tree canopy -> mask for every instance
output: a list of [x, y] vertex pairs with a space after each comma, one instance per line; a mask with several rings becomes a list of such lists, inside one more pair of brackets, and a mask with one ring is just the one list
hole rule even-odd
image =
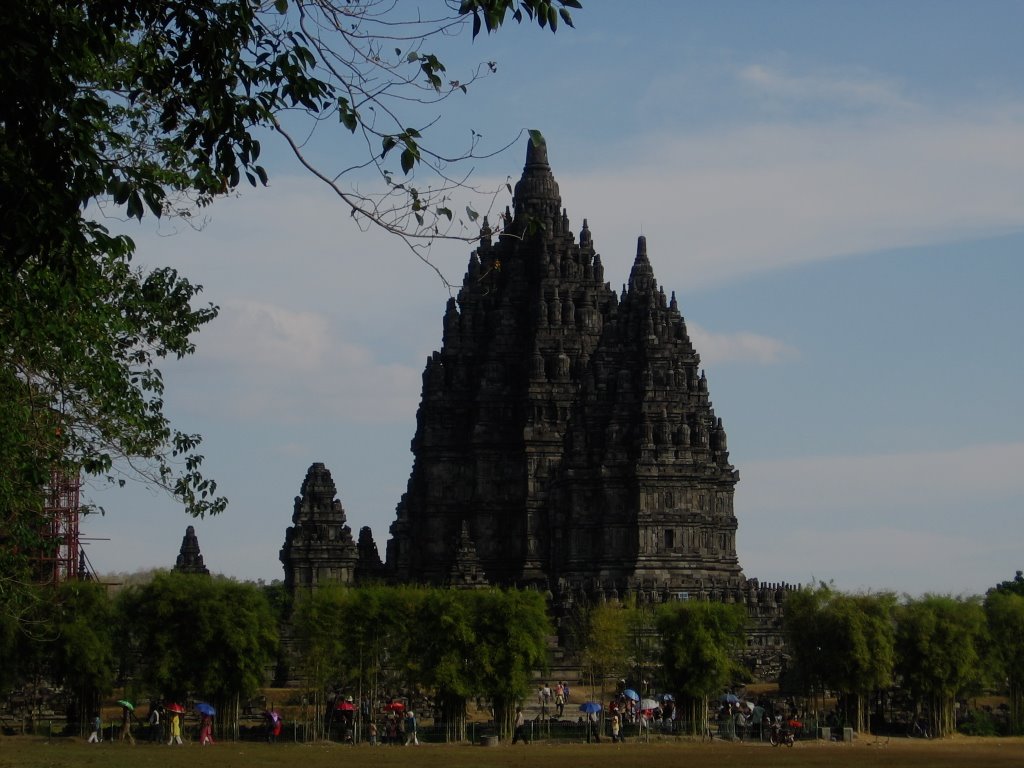
[[985, 617], [979, 600], [936, 595], [927, 595], [919, 599], [909, 601], [900, 607], [896, 614], [897, 673], [901, 676], [903, 685], [910, 690], [919, 704], [925, 707], [931, 720], [931, 733], [936, 736], [948, 735], [955, 730], [954, 707], [956, 697], [969, 693], [982, 679], [982, 651], [986, 634]]
[[656, 619], [656, 626], [662, 638], [664, 673], [665, 681], [675, 693], [677, 704], [691, 733], [704, 733], [707, 729], [708, 699], [745, 677], [745, 671], [736, 660], [735, 651], [742, 645], [747, 616], [743, 605], [703, 602], [668, 603], [659, 607]]
[[374, 701], [382, 690], [427, 690], [433, 692], [450, 738], [459, 739], [465, 736], [465, 699], [474, 694], [491, 700], [499, 728], [507, 731], [513, 705], [528, 693], [533, 672], [543, 668], [547, 660], [547, 638], [551, 631], [544, 598], [537, 591], [492, 589], [468, 591], [411, 587], [325, 587], [303, 597], [297, 604], [294, 620], [295, 634], [301, 649], [301, 673], [315, 701], [323, 703], [325, 690], [357, 690]]
[[991, 641], [993, 660], [1007, 685], [1010, 710], [1010, 721], [1013, 732], [1020, 733], [1024, 730], [1024, 644], [1021, 640], [1024, 636], [1024, 589], [1019, 588], [1024, 585], [1019, 570], [1012, 588], [1003, 588], [1007, 582], [988, 592], [984, 604]]
[[811, 693], [821, 693], [824, 687], [844, 694], [844, 719], [861, 732], [867, 727], [866, 704], [872, 691], [886, 687], [891, 683], [894, 661], [894, 624], [895, 596], [889, 593], [852, 595], [836, 591], [825, 585], [793, 592], [786, 598], [784, 624], [787, 645], [792, 651], [795, 678]]
[[277, 625], [266, 597], [258, 587], [224, 578], [171, 572], [157, 575], [149, 584], [122, 592], [121, 609], [125, 624], [120, 638], [128, 661], [138, 659], [136, 685], [143, 685], [164, 699], [181, 701], [192, 692], [216, 705], [221, 718], [233, 724], [237, 721], [240, 700], [250, 696], [263, 685], [265, 668], [275, 660], [278, 644]]
[[[26, 560], [38, 549], [44, 490], [54, 473], [98, 475], [122, 483], [127, 472], [176, 494], [191, 515], [215, 514], [226, 507], [214, 481], [202, 475], [199, 436], [173, 427], [164, 413], [161, 362], [193, 353], [195, 334], [218, 314], [215, 305], [196, 306], [200, 289], [170, 267], [134, 267], [135, 243], [107, 225], [121, 218], [185, 217], [244, 184], [265, 185], [261, 139], [277, 134], [305, 167], [331, 186], [360, 225], [382, 227], [410, 241], [453, 235], [452, 191], [467, 184], [455, 161], [474, 157], [480, 146], [475, 134], [464, 152], [447, 153], [429, 132], [444, 99], [465, 92], [493, 63], [456, 78], [430, 46], [452, 34], [494, 32], [508, 22], [530, 21], [552, 31], [571, 23], [576, 0], [442, 0], [424, 4], [343, 0], [27, 0], [3, 5], [0, 16], [0, 236], [0, 566], [9, 596], [25, 573]], [[360, 161], [345, 169], [318, 169], [293, 134], [332, 129], [359, 148]], [[361, 193], [344, 179], [367, 168], [380, 174], [380, 193]], [[414, 177], [431, 172], [441, 181], [418, 185]]]

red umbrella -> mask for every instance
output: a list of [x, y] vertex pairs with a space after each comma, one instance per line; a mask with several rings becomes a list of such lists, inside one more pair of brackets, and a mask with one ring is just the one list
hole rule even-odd
[[386, 711], [387, 710], [396, 712], [405, 710], [406, 706], [403, 702], [397, 701], [393, 702], [389, 703], [385, 706]]
[[354, 711], [356, 706], [350, 701], [344, 700], [336, 703], [335, 709], [341, 711]]
[[175, 713], [181, 714], [185, 713], [185, 709], [182, 705], [175, 703], [170, 703], [165, 706], [165, 709], [170, 712]]

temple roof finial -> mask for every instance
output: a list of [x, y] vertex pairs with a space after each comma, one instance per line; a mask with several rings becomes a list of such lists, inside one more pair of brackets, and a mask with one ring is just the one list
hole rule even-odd
[[527, 145], [526, 161], [521, 179], [514, 188], [513, 205], [517, 219], [524, 214], [537, 217], [541, 220], [550, 219], [554, 221], [554, 217], [559, 215], [562, 207], [558, 186], [549, 167], [546, 143], [541, 136], [539, 142], [534, 140], [536, 132], [532, 132]]
[[527, 145], [526, 167], [537, 166], [548, 167], [548, 159], [546, 142], [538, 132], [537, 136], [539, 140], [535, 139], [532, 133]]

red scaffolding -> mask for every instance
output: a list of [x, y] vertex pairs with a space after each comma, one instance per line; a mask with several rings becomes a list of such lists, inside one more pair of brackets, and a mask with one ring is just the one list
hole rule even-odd
[[79, 534], [80, 495], [81, 483], [80, 476], [55, 469], [51, 474], [51, 482], [46, 491], [46, 505], [44, 511], [43, 533], [44, 545], [39, 560], [39, 577], [41, 581], [55, 585], [80, 578], [80, 557], [81, 547]]

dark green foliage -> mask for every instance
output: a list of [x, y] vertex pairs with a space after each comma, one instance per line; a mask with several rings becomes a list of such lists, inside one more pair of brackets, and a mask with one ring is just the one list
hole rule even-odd
[[979, 600], [928, 595], [920, 599], [908, 601], [896, 611], [896, 670], [918, 703], [926, 708], [931, 718], [931, 734], [942, 737], [954, 731], [954, 704], [957, 697], [973, 692], [982, 678], [981, 653], [986, 636], [985, 615]]
[[[346, 138], [359, 131], [370, 146], [402, 147], [399, 160], [404, 175], [425, 164], [437, 170], [451, 159], [426, 149], [420, 133], [399, 113], [466, 89], [466, 82], [444, 81], [445, 65], [435, 54], [422, 50], [424, 41], [484, 17], [490, 31], [501, 25], [508, 10], [518, 22], [525, 14], [554, 29], [556, 15], [569, 24], [567, 8], [580, 4], [562, 0], [557, 15], [549, 0], [481, 0], [429, 22], [414, 15], [393, 59], [382, 46], [406, 6], [347, 2], [224, 0], [26, 0], [0, 4], [0, 316], [0, 585], [0, 611], [19, 617], [18, 585], [27, 582], [29, 559], [52, 543], [39, 538], [42, 492], [53, 471], [105, 476], [117, 483], [126, 468], [177, 496], [191, 515], [220, 513], [227, 503], [203, 474], [198, 435], [175, 430], [164, 415], [160, 361], [192, 353], [194, 334], [217, 314], [215, 306], [192, 308], [200, 289], [169, 268], [133, 269], [134, 242], [109, 231], [103, 219], [187, 216], [242, 184], [267, 184], [256, 130], [277, 131], [308, 167], [284, 123], [305, 121], [304, 133], [336, 114]], [[426, 193], [393, 178], [391, 169], [377, 164], [387, 191], [377, 198], [349, 194], [323, 174], [356, 217], [405, 236], [412, 212], [423, 237], [439, 236], [438, 221], [453, 222], [445, 185]], [[365, 165], [377, 162], [372, 149]]]
[[992, 589], [996, 592], [1003, 593], [1011, 593], [1024, 596], [1024, 572], [1018, 570], [1013, 579], [1002, 582]]
[[120, 639], [139, 659], [138, 675], [151, 692], [165, 699], [182, 701], [190, 692], [216, 705], [220, 715], [229, 722], [240, 700], [253, 695], [264, 683], [264, 672], [275, 657], [278, 643], [277, 626], [265, 596], [257, 586], [223, 578], [173, 573], [158, 574], [148, 585], [126, 590], [120, 599], [124, 625]]
[[115, 679], [116, 657], [115, 608], [104, 585], [88, 581], [64, 583], [57, 592], [53, 617], [55, 637], [51, 647], [51, 671], [53, 682], [64, 686], [69, 696], [68, 720], [82, 728], [97, 709], [101, 700], [112, 689]]
[[465, 699], [476, 694], [492, 700], [499, 725], [510, 712], [509, 707], [528, 693], [533, 672], [546, 664], [546, 638], [551, 633], [544, 598], [536, 591], [498, 590], [461, 591], [410, 587], [319, 588], [298, 602], [294, 619], [295, 634], [301, 645], [306, 685], [316, 701], [323, 702], [325, 690], [359, 691], [375, 700], [378, 689], [431, 690], [437, 697], [452, 739], [464, 737]]
[[808, 588], [787, 594], [784, 617], [785, 640], [793, 658], [792, 674], [804, 693], [819, 694], [825, 689], [842, 693], [848, 708], [843, 716], [859, 731], [865, 731], [868, 723], [865, 704], [871, 692], [888, 686], [891, 682], [894, 660], [894, 624], [895, 596], [889, 593], [854, 595], [838, 592], [823, 584], [816, 588]]
[[1024, 732], [1024, 591], [1018, 591], [1016, 585], [1021, 583], [1021, 575], [1019, 571], [1011, 589], [1005, 588], [1007, 581], [990, 591], [983, 602], [990, 636], [990, 650], [993, 661], [999, 673], [998, 679], [1006, 681], [1010, 710], [1010, 726], [1014, 733]]
[[659, 607], [656, 616], [656, 626], [662, 638], [664, 672], [666, 683], [676, 696], [676, 700], [685, 721], [690, 724], [692, 733], [704, 733], [707, 728], [707, 699], [716, 695], [744, 677], [745, 672], [735, 659], [735, 652], [742, 644], [745, 636], [746, 612], [742, 605], [694, 601], [670, 603]]

